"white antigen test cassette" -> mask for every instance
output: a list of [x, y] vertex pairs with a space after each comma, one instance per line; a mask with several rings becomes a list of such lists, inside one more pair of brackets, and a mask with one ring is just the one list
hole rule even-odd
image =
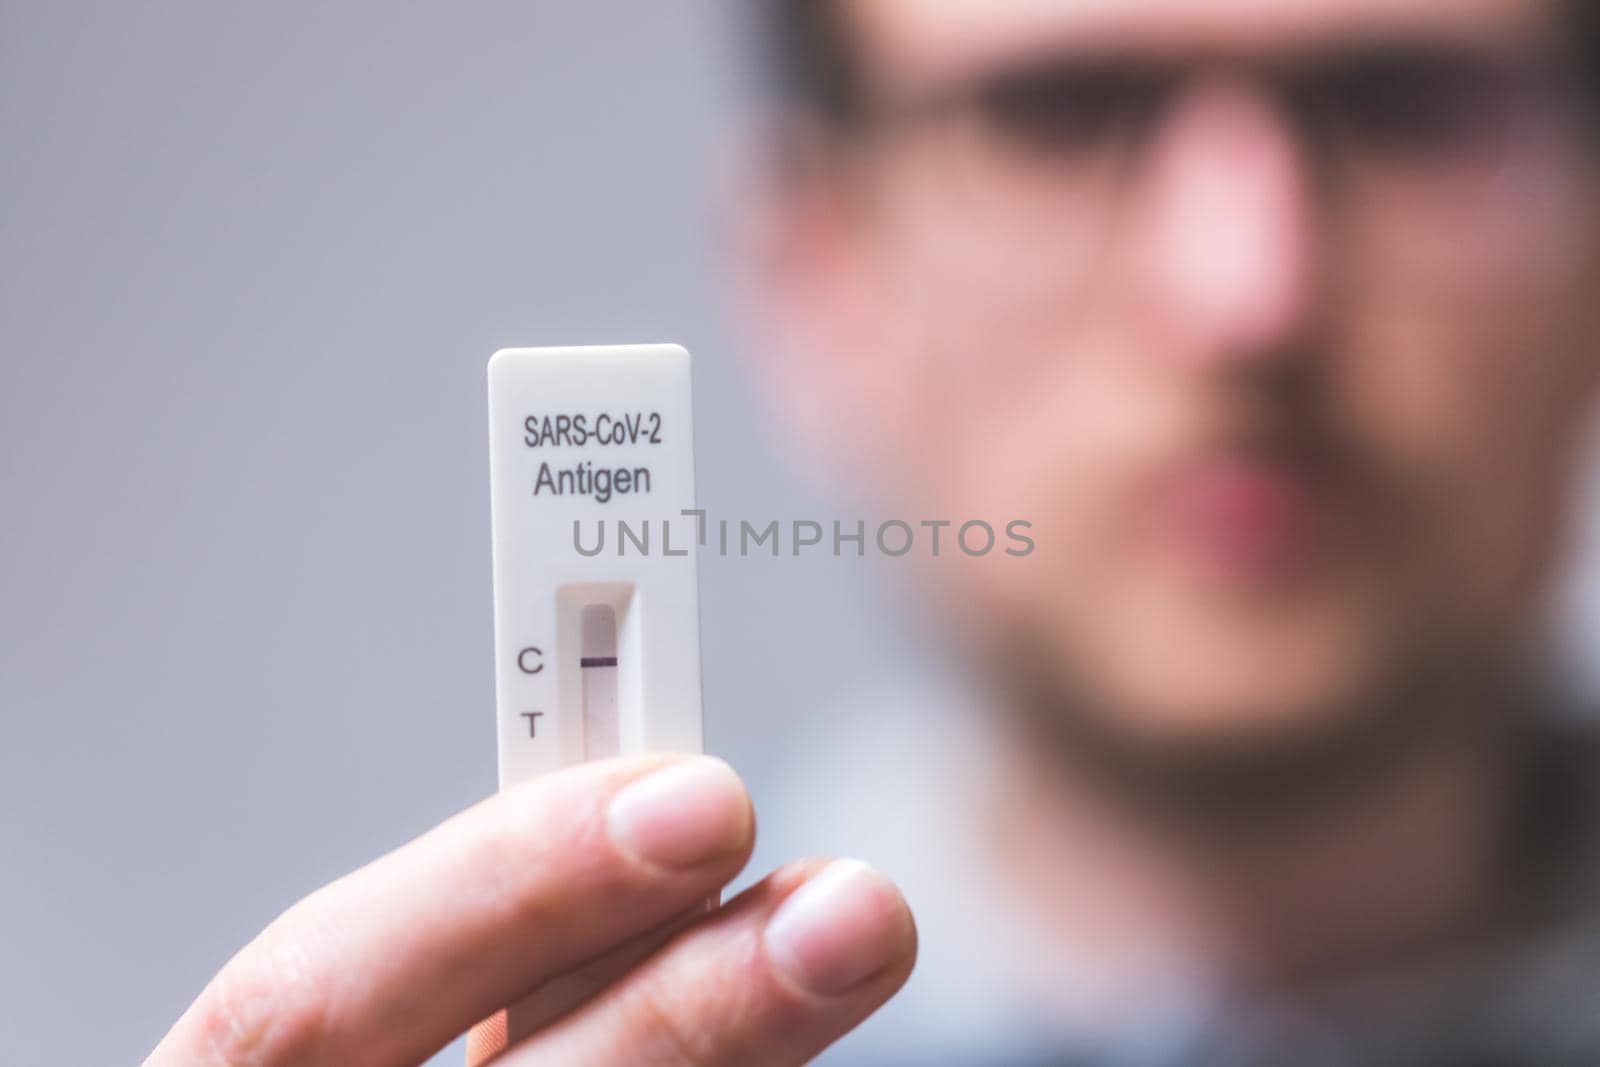
[[[696, 551], [704, 517], [695, 511], [690, 356], [681, 346], [657, 345], [501, 350], [488, 363], [499, 779], [501, 789], [578, 762], [654, 750], [700, 753], [703, 744]], [[505, 1049], [582, 1001], [632, 962], [621, 957], [556, 979], [474, 1029], [469, 1039], [469, 1060]]]
[[502, 789], [542, 773], [578, 762], [651, 750], [702, 751], [702, 721], [697, 572], [698, 539], [703, 526], [695, 509], [690, 355], [677, 345], [502, 350], [491, 357], [489, 373], [499, 780]]

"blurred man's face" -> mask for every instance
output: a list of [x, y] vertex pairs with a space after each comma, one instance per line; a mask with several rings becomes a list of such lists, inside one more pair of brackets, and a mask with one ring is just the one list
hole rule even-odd
[[880, 489], [908, 519], [1030, 519], [1038, 550], [1028, 559], [930, 560], [927, 578], [993, 660], [1031, 675], [1065, 715], [1127, 749], [1163, 752], [1330, 741], [1375, 716], [1407, 714], [1399, 696], [1504, 660], [1531, 625], [1541, 584], [1556, 560], [1589, 398], [1596, 305], [1593, 177], [1572, 94], [1553, 59], [1557, 20], [1539, 0], [862, 0], [846, 7], [866, 70], [867, 117], [803, 209], [799, 307], [812, 339], [789, 384], [812, 429], [870, 461]]

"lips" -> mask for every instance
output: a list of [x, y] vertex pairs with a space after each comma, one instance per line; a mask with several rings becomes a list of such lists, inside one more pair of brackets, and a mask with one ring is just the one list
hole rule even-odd
[[1231, 455], [1200, 458], [1178, 465], [1157, 487], [1154, 504], [1156, 542], [1185, 569], [1228, 582], [1255, 584], [1280, 581], [1305, 572], [1323, 554], [1329, 542], [1336, 509], [1331, 485], [1303, 465], [1269, 456]]

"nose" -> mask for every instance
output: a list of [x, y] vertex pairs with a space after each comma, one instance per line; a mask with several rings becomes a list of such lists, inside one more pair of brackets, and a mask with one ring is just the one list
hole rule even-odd
[[1266, 93], [1246, 83], [1218, 77], [1199, 82], [1178, 99], [1155, 139], [1135, 249], [1154, 314], [1170, 326], [1169, 357], [1212, 363], [1269, 359], [1296, 348], [1313, 315], [1317, 284], [1314, 191], [1310, 163], [1291, 120]]

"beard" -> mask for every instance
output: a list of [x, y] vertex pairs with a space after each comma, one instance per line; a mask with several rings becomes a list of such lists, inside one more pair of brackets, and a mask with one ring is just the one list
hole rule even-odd
[[1476, 739], [1504, 724], [1506, 710], [1533, 698], [1530, 672], [1516, 642], [1486, 635], [1432, 634], [1395, 656], [1360, 689], [1322, 707], [1299, 708], [1265, 726], [1252, 717], [1237, 729], [1209, 728], [1199, 737], [1175, 729], [1169, 736], [1128, 725], [1145, 718], [1106, 695], [1059, 649], [1039, 640], [1036, 628], [1020, 627], [993, 646], [983, 670], [1019, 721], [1027, 743], [1049, 754], [1067, 772], [1116, 805], [1162, 823], [1214, 835], [1268, 830], [1341, 810], [1391, 783], [1421, 752]]

